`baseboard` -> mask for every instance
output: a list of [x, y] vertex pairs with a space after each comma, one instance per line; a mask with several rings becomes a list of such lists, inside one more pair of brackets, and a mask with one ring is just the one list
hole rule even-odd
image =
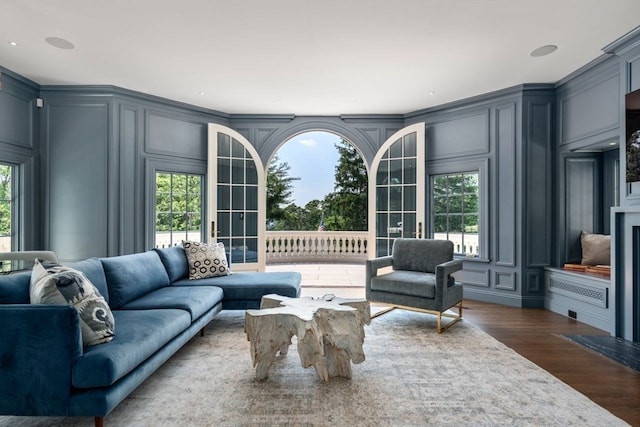
[[544, 297], [542, 296], [529, 297], [518, 295], [510, 295], [492, 291], [471, 289], [468, 287], [464, 287], [464, 298], [485, 302], [493, 303], [508, 306], [523, 308], [544, 308]]
[[[568, 318], [573, 318], [580, 322], [604, 331], [615, 336], [615, 325], [613, 325], [609, 314], [600, 315], [593, 311], [601, 311], [605, 309], [598, 310], [567, 298], [560, 298], [554, 295], [545, 299], [545, 308], [553, 312]], [[573, 315], [569, 317], [569, 310]]]

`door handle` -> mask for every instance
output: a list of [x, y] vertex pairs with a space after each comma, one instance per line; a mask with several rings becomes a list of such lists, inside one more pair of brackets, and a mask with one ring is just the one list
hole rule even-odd
[[419, 222], [418, 225], [418, 238], [422, 238], [422, 222]]
[[216, 237], [215, 226], [215, 221], [211, 221], [211, 237], [214, 238]]

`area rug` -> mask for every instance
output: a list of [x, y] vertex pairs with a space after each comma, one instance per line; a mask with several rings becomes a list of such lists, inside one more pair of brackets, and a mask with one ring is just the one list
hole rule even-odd
[[639, 372], [640, 372], [640, 343], [636, 342], [632, 342], [619, 338], [606, 335], [565, 335], [566, 338], [572, 341], [590, 349], [602, 355], [618, 362]]
[[[435, 316], [397, 310], [373, 320], [366, 328], [365, 350], [366, 361], [353, 366], [353, 379], [333, 378], [327, 384], [319, 380], [313, 368], [302, 369], [294, 344], [286, 356], [277, 358], [266, 381], [256, 381], [243, 326], [243, 312], [223, 312], [208, 326], [204, 337], [195, 337], [150, 378], [105, 418], [105, 426], [425, 426], [619, 426], [625, 423], [578, 392], [466, 321], [462, 321], [441, 335], [435, 332]], [[92, 418], [72, 418], [0, 417], [1, 426], [91, 426]]]

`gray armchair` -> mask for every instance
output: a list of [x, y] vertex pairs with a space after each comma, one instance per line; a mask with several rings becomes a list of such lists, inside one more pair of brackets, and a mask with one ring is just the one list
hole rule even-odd
[[[397, 308], [429, 313], [437, 315], [437, 330], [441, 333], [462, 318], [462, 309], [463, 287], [451, 274], [462, 269], [462, 260], [453, 260], [453, 242], [445, 240], [417, 239], [396, 239], [393, 244], [392, 255], [366, 260], [366, 297], [371, 303], [390, 305], [391, 307], [375, 314], [373, 318]], [[446, 326], [442, 325], [441, 316], [453, 318]], [[378, 275], [378, 270], [385, 267], [392, 267], [391, 271]], [[457, 305], [458, 315], [444, 312]]]

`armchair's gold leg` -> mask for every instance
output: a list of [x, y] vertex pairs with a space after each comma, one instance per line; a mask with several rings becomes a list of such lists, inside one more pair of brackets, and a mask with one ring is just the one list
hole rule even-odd
[[[437, 320], [437, 333], [443, 333], [450, 327], [462, 319], [462, 301], [457, 305], [458, 309], [458, 314], [446, 312], [441, 312], [432, 310], [420, 309], [413, 307], [394, 305], [382, 310], [371, 315], [371, 319], [387, 313], [395, 309], [400, 309], [424, 313], [432, 314], [436, 316]], [[444, 325], [443, 326], [442, 317], [453, 319]], [[381, 305], [385, 303], [377, 303]]]
[[379, 316], [380, 316], [389, 312], [397, 308], [398, 307], [392, 306], [377, 312], [369, 317], [372, 319]]
[[[441, 333], [445, 331], [450, 327], [459, 321], [462, 320], [462, 311], [463, 307], [462, 304], [462, 300], [458, 305], [458, 311], [460, 313], [456, 316], [451, 314], [443, 313], [438, 313], [438, 333]], [[454, 319], [448, 323], [443, 327], [441, 329], [440, 324], [440, 316], [441, 314], [447, 317], [450, 317]]]

